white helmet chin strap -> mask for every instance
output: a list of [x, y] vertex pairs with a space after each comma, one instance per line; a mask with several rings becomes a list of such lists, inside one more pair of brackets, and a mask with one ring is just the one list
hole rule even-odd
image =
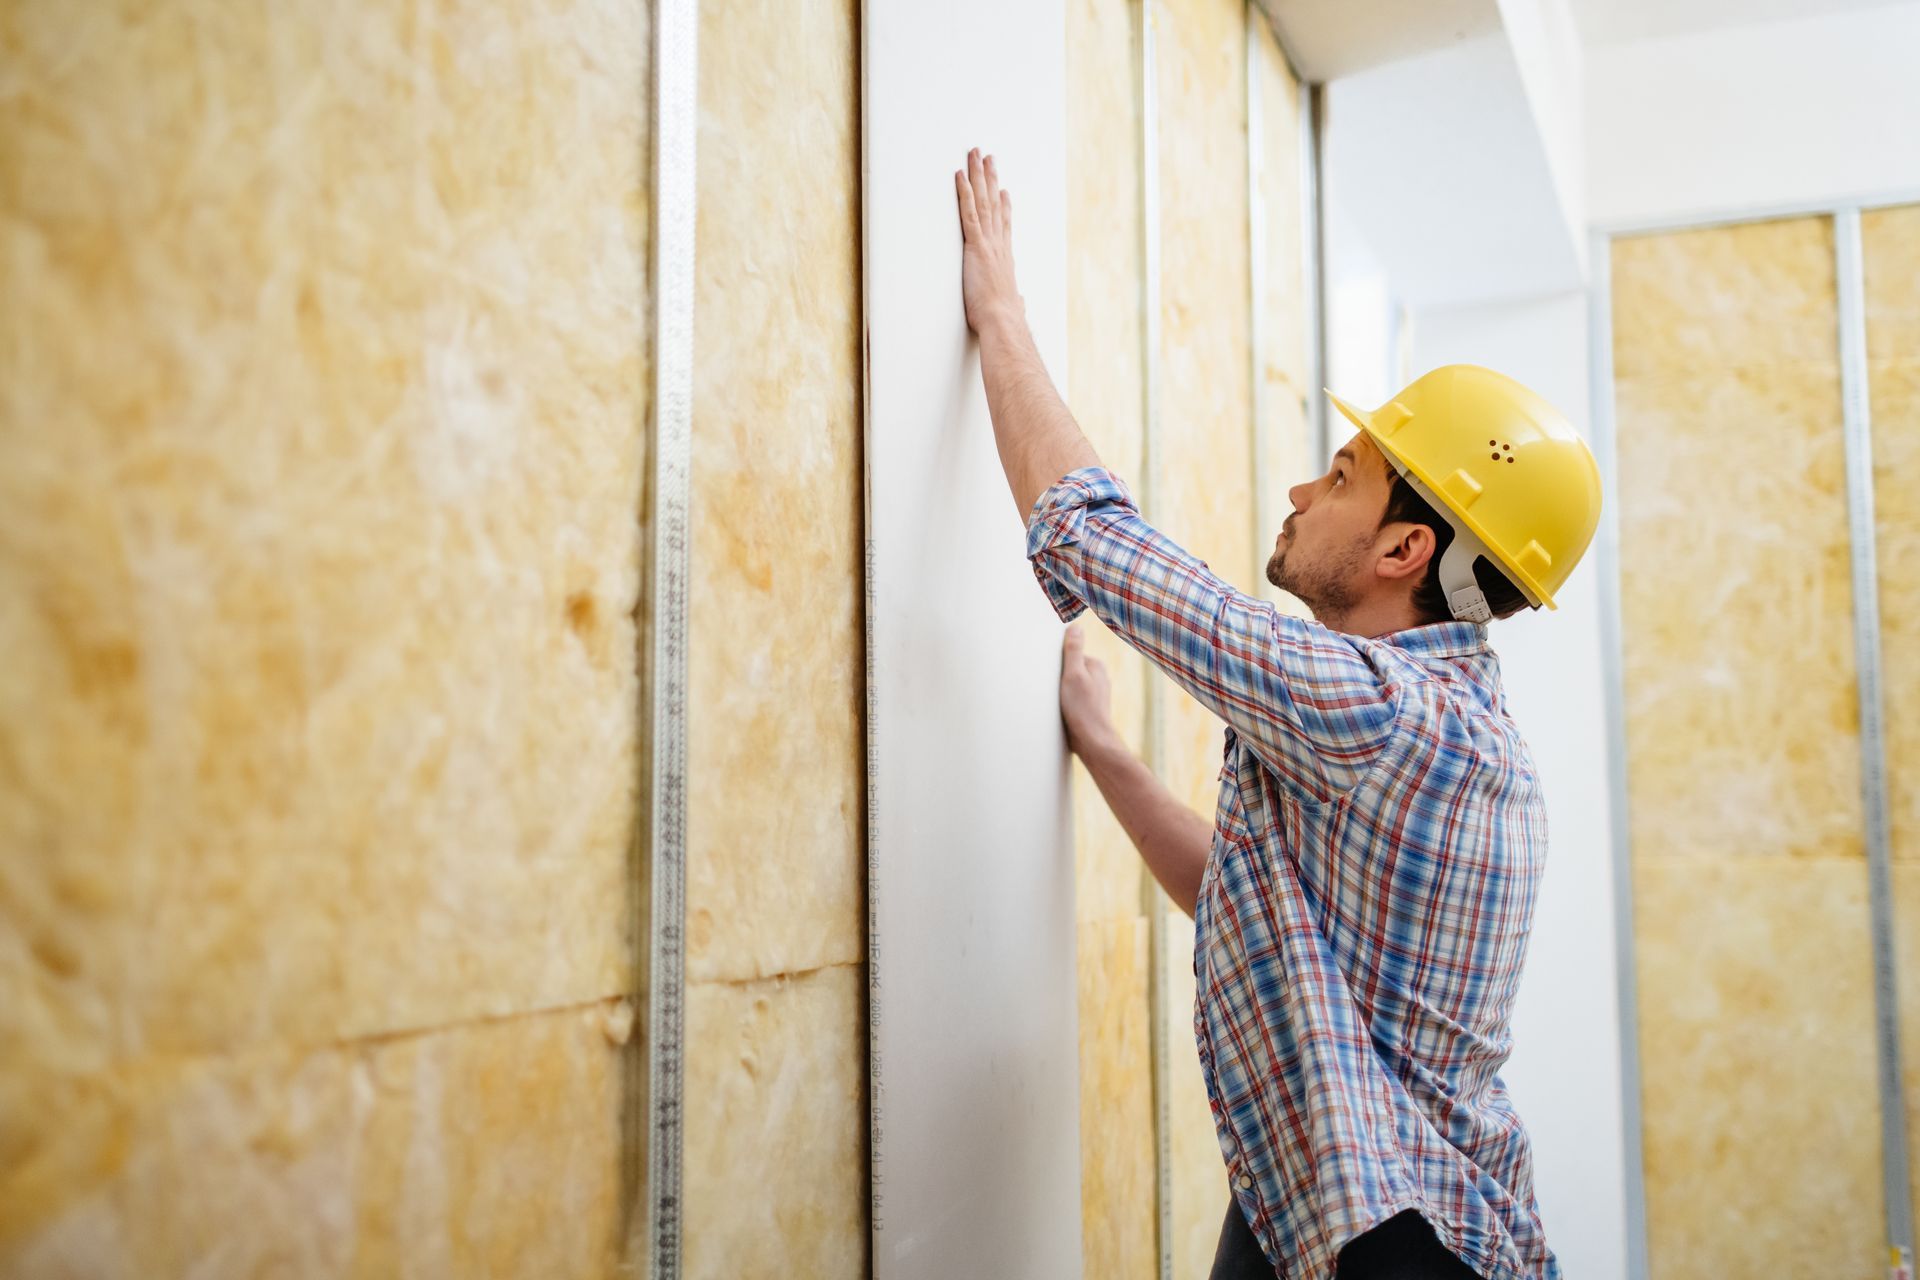
[[1487, 552], [1479, 539], [1449, 519], [1454, 528], [1454, 536], [1440, 562], [1439, 578], [1451, 612], [1456, 619], [1477, 623], [1488, 623], [1493, 615], [1473, 572], [1474, 560]]

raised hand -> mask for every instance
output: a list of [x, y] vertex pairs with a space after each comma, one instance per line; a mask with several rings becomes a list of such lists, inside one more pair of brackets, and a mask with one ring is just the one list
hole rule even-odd
[[969, 328], [977, 333], [999, 315], [1024, 311], [1015, 280], [1012, 241], [1012, 209], [1010, 193], [1000, 188], [993, 156], [983, 158], [977, 147], [968, 153], [967, 169], [955, 172], [956, 190], [963, 236], [963, 296]]

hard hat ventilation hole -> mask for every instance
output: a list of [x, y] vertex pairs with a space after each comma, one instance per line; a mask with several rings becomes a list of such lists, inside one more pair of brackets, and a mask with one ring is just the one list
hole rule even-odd
[[[1499, 450], [1506, 452], [1510, 455], [1511, 448], [1511, 444], [1501, 444], [1494, 440], [1489, 440], [1490, 447], [1498, 444]], [[1490, 459], [1497, 462], [1501, 460], [1501, 452], [1494, 452], [1490, 454]], [[1511, 463], [1515, 460], [1513, 456], [1506, 456], [1505, 461]]]

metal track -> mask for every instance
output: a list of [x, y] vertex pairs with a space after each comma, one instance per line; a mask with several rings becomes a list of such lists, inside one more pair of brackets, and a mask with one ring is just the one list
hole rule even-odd
[[1265, 206], [1262, 188], [1264, 169], [1264, 116], [1256, 23], [1266, 23], [1254, 0], [1246, 0], [1244, 14], [1246, 97], [1248, 273], [1249, 279], [1249, 368], [1252, 427], [1250, 440], [1253, 492], [1251, 523], [1254, 575], [1252, 591], [1265, 595], [1261, 570], [1267, 558], [1262, 532], [1268, 525], [1271, 488], [1269, 476], [1270, 442], [1263, 360], [1266, 338], [1263, 312], [1266, 281]]
[[[883, 1234], [886, 1180], [882, 1160], [885, 1130], [885, 1078], [883, 1070], [882, 1032], [884, 1012], [880, 920], [880, 753], [875, 639], [876, 563], [872, 461], [872, 379], [869, 300], [870, 225], [866, 213], [870, 103], [865, 84], [865, 70], [871, 57], [868, 4], [862, 0], [860, 12], [861, 280], [861, 399], [863, 580], [862, 595], [863, 626], [866, 943], [865, 1025], [867, 1030], [869, 1250], [877, 1253]], [[868, 1276], [877, 1271], [870, 1259]]]
[[1311, 460], [1310, 474], [1328, 465], [1332, 450], [1327, 399], [1323, 392], [1328, 376], [1327, 305], [1325, 287], [1324, 113], [1324, 86], [1301, 81], [1302, 109], [1303, 196], [1305, 273], [1303, 281], [1308, 307], [1311, 385], [1305, 389], [1307, 416], [1316, 455]]
[[1913, 1238], [1897, 988], [1883, 700], [1873, 470], [1859, 208], [1836, 210], [1833, 220], [1854, 612], [1854, 631], [1860, 725], [1861, 768], [1869, 875], [1876, 1032], [1886, 1230], [1892, 1277], [1911, 1277]]
[[1648, 1275], [1636, 969], [1632, 903], [1631, 839], [1629, 817], [1618, 515], [1620, 497], [1615, 440], [1611, 297], [1610, 240], [1597, 234], [1592, 241], [1590, 264], [1589, 364], [1595, 450], [1602, 470], [1605, 501], [1595, 544], [1601, 592], [1600, 625], [1606, 712], [1615, 924], [1615, 962], [1619, 1021], [1627, 1280], [1645, 1280]]
[[1783, 202], [1708, 210], [1693, 214], [1608, 220], [1594, 225], [1596, 233], [1612, 237], [1702, 229], [1802, 217], [1834, 215], [1843, 211], [1920, 203], [1920, 188], [1891, 188], [1839, 200]]
[[641, 1245], [652, 1278], [672, 1280], [680, 1274], [684, 986], [684, 879], [686, 846], [687, 637], [695, 211], [698, 11], [695, 0], [660, 0], [655, 9], [652, 86], [654, 223], [652, 238], [654, 377], [651, 570], [650, 771], [646, 784], [649, 818], [646, 864], [648, 911], [646, 953], [647, 1043], [646, 1188]]
[[[1154, 0], [1139, 0], [1137, 49], [1140, 92], [1140, 133], [1142, 248], [1143, 444], [1138, 499], [1149, 519], [1157, 513], [1159, 497], [1160, 432], [1158, 404], [1160, 351], [1160, 218]], [[1149, 1016], [1152, 1094], [1155, 1140], [1156, 1242], [1159, 1280], [1173, 1280], [1173, 1208], [1170, 1127], [1170, 1049], [1168, 1029], [1168, 941], [1167, 900], [1144, 864], [1141, 870], [1141, 901], [1149, 923]], [[1165, 770], [1164, 681], [1150, 664], [1143, 664], [1145, 724], [1144, 762], [1157, 776]]]

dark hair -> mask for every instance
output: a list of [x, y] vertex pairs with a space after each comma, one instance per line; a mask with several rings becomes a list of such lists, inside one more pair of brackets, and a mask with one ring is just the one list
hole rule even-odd
[[[1439, 562], [1455, 536], [1452, 525], [1435, 511], [1391, 464], [1383, 461], [1390, 474], [1390, 491], [1379, 528], [1398, 521], [1423, 524], [1433, 531], [1437, 545], [1424, 576], [1413, 591], [1412, 604], [1425, 625], [1454, 619], [1439, 580]], [[1474, 560], [1474, 576], [1495, 618], [1506, 618], [1531, 605], [1523, 593], [1485, 556]]]

